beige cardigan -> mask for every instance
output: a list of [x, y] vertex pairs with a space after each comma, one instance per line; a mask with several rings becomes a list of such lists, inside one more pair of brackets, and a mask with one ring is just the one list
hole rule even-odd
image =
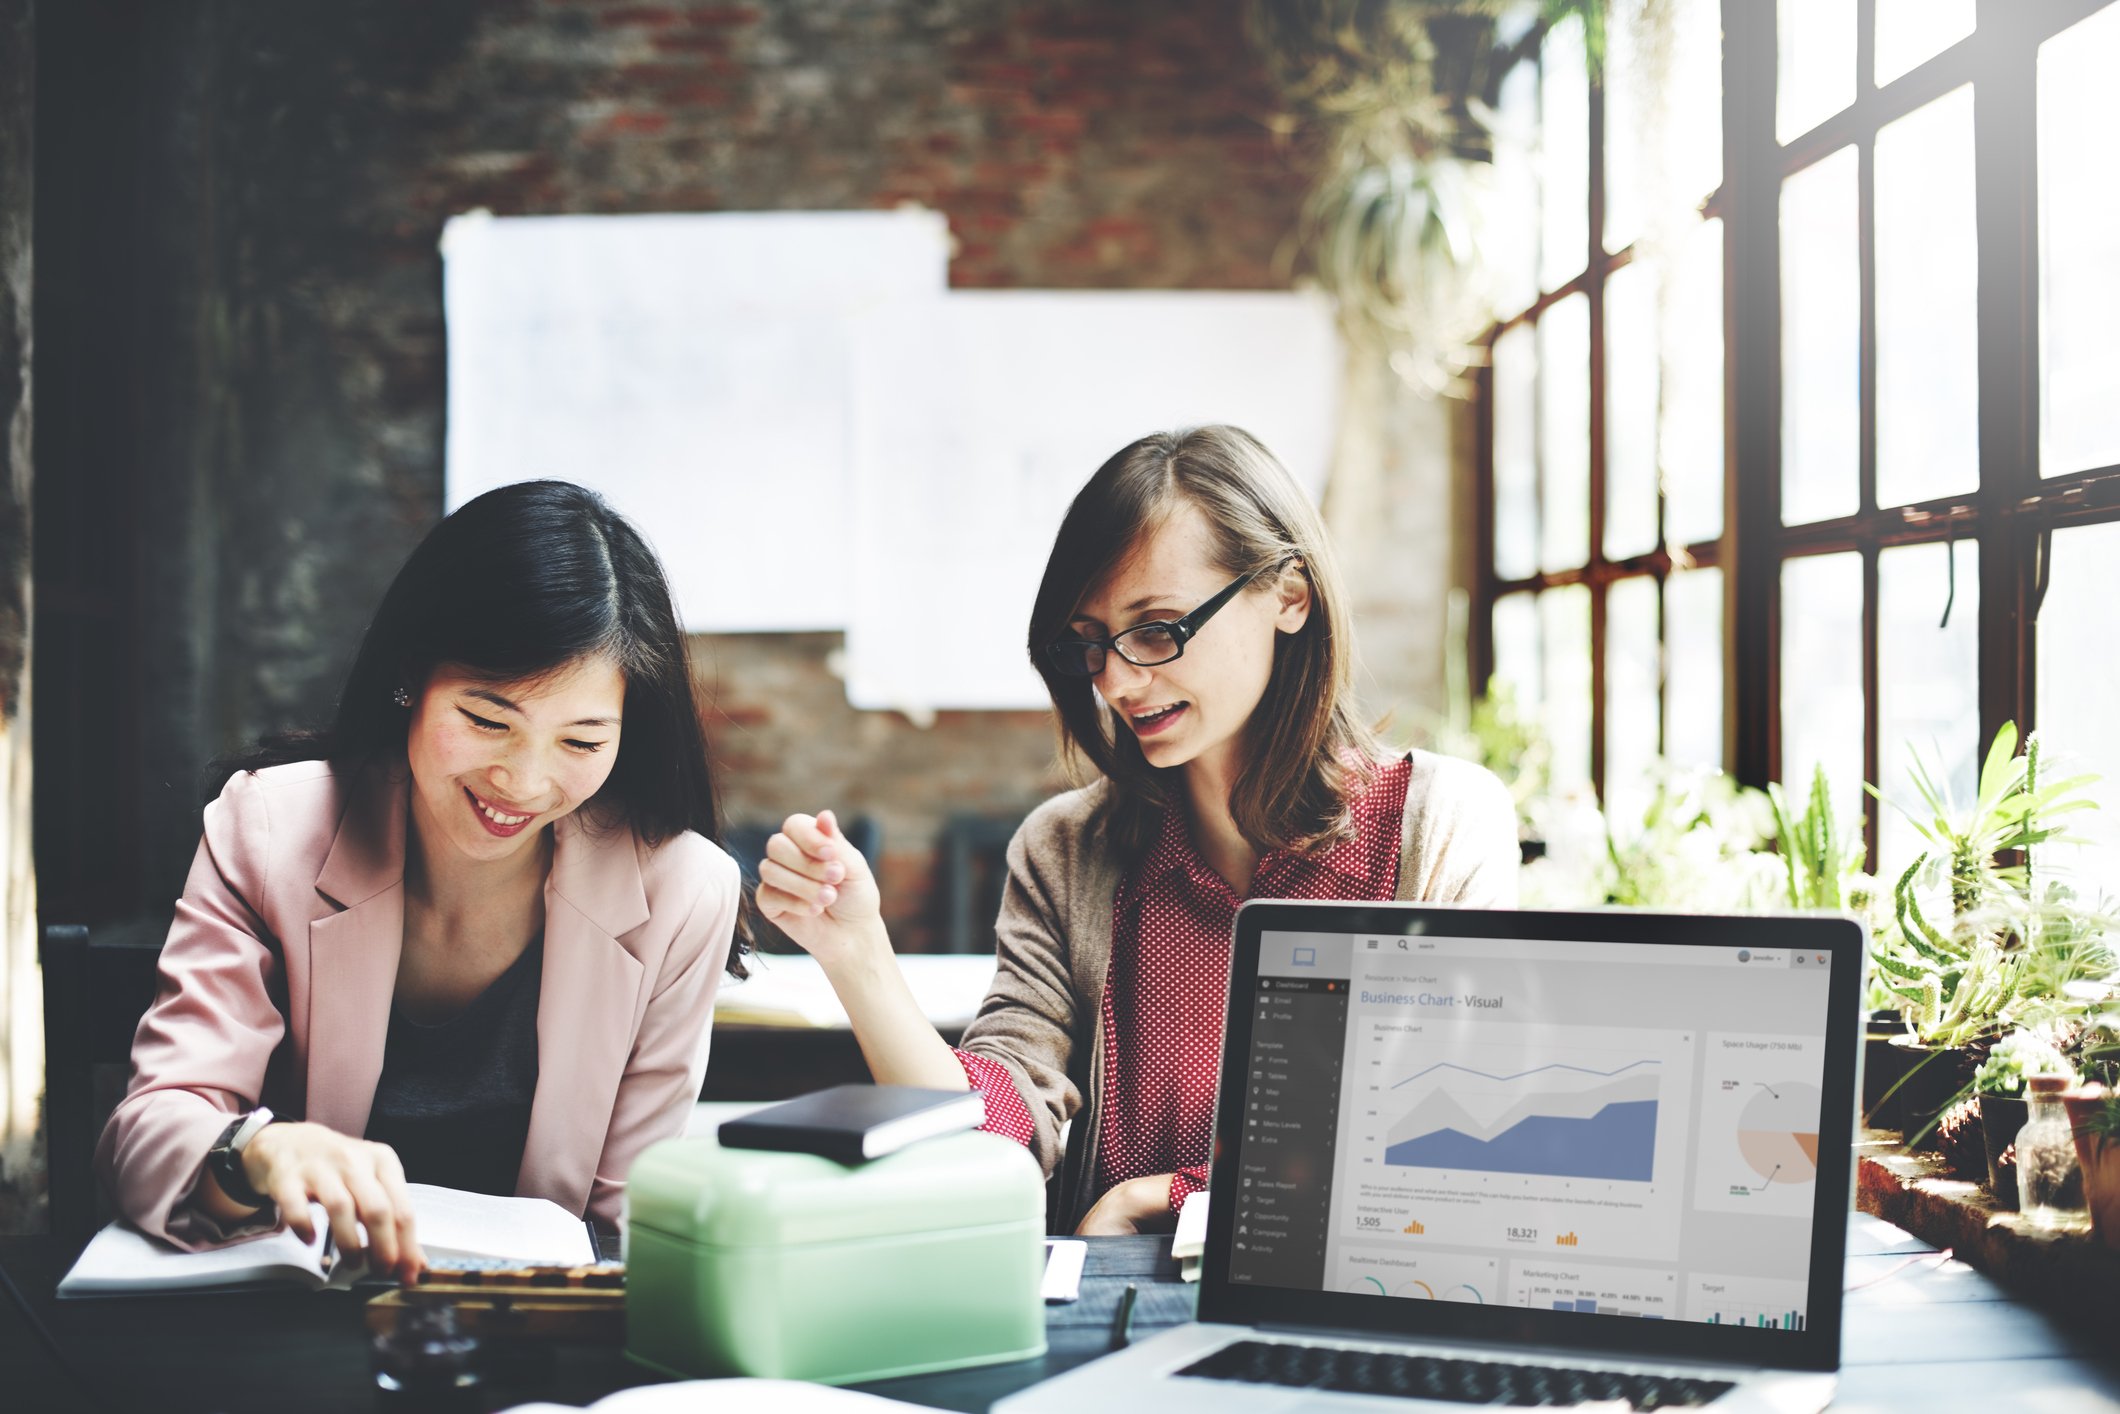
[[[1125, 865], [1106, 837], [1102, 810], [1110, 789], [1103, 780], [1045, 802], [1019, 828], [1007, 851], [1008, 876], [997, 926], [998, 975], [960, 1047], [1005, 1066], [1034, 1119], [1032, 1151], [1051, 1180], [1048, 1214], [1050, 1231], [1071, 1232], [1093, 1201], [1103, 1077], [1101, 1003], [1111, 949], [1114, 903]], [[1403, 818], [1397, 899], [1490, 907], [1515, 906], [1519, 852], [1514, 804], [1498, 778], [1473, 763], [1415, 750]], [[1064, 1155], [1061, 1128], [1075, 1119]]]

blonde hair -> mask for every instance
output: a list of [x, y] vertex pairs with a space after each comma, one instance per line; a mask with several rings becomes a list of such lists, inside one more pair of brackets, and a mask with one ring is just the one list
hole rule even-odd
[[1176, 769], [1150, 766], [1133, 733], [1114, 712], [1100, 711], [1090, 679], [1059, 674], [1047, 659], [1046, 645], [1065, 636], [1082, 599], [1183, 502], [1199, 507], [1212, 531], [1219, 568], [1231, 577], [1258, 572], [1257, 589], [1276, 583], [1273, 571], [1305, 574], [1312, 592], [1311, 612], [1296, 633], [1277, 636], [1268, 685], [1244, 730], [1246, 767], [1233, 789], [1229, 808], [1239, 830], [1258, 849], [1318, 850], [1352, 834], [1350, 799], [1366, 782], [1378, 749], [1374, 735], [1354, 716], [1351, 694], [1353, 639], [1344, 594], [1322, 520], [1294, 479], [1258, 439], [1234, 426], [1213, 425], [1144, 437], [1112, 456], [1077, 494], [1061, 524], [1031, 614], [1027, 647], [1054, 703], [1064, 755], [1072, 765], [1084, 757], [1112, 782], [1107, 827], [1122, 854], [1137, 855], [1153, 840], [1160, 814], [1185, 799]]

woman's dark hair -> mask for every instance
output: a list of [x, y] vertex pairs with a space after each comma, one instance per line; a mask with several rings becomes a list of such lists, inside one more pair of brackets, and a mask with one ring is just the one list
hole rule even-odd
[[[236, 771], [317, 758], [356, 766], [397, 762], [405, 755], [410, 714], [394, 700], [400, 687], [418, 693], [435, 667], [447, 663], [495, 683], [531, 682], [586, 657], [606, 657], [626, 680], [623, 737], [610, 777], [583, 809], [591, 823], [622, 824], [651, 847], [689, 830], [719, 843], [721, 822], [686, 642], [660, 562], [638, 532], [596, 493], [568, 482], [541, 480], [511, 484], [476, 497], [442, 520], [417, 546], [390, 585], [363, 638], [328, 730], [277, 735], [248, 752], [217, 762], [210, 784], [215, 793]], [[731, 952], [730, 972], [743, 976], [740, 946]]]
[[1107, 827], [1121, 852], [1135, 856], [1152, 842], [1161, 812], [1184, 801], [1177, 770], [1153, 768], [1118, 713], [1100, 707], [1090, 679], [1059, 674], [1046, 654], [1047, 645], [1064, 636], [1082, 601], [1183, 503], [1198, 507], [1211, 529], [1222, 574], [1258, 576], [1245, 593], [1268, 592], [1291, 572], [1308, 578], [1313, 606], [1302, 629], [1277, 637], [1268, 684], [1244, 731], [1248, 761], [1231, 794], [1231, 816], [1247, 840], [1263, 849], [1314, 850], [1352, 832], [1350, 802], [1379, 751], [1375, 736], [1355, 717], [1351, 689], [1354, 640], [1346, 602], [1322, 519], [1290, 474], [1257, 438], [1233, 426], [1215, 425], [1144, 437], [1113, 455], [1077, 494], [1063, 520], [1038, 589], [1029, 626], [1028, 649], [1054, 703], [1065, 756], [1086, 758], [1112, 782]]

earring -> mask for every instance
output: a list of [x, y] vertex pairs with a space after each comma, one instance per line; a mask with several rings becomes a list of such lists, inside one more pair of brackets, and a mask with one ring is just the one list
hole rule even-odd
[[400, 708], [408, 708], [411, 704], [411, 698], [408, 688], [399, 685], [392, 694], [392, 701]]

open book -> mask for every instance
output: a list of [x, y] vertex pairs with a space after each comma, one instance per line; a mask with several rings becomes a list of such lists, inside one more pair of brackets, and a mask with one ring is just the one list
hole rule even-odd
[[[56, 1289], [60, 1298], [147, 1294], [183, 1290], [246, 1288], [269, 1283], [290, 1283], [313, 1289], [346, 1289], [366, 1275], [365, 1262], [336, 1251], [322, 1207], [311, 1205], [316, 1237], [306, 1244], [288, 1228], [207, 1251], [185, 1252], [118, 1221], [108, 1225], [93, 1239]], [[431, 1266], [498, 1258], [530, 1265], [583, 1265], [597, 1261], [596, 1247], [585, 1224], [550, 1200], [480, 1194], [411, 1183], [416, 1237]]]

